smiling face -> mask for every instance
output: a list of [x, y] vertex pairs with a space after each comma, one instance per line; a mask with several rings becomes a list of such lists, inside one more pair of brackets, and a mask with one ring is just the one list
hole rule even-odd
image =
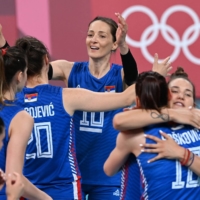
[[86, 44], [89, 57], [94, 58], [102, 58], [109, 55], [110, 57], [112, 49], [113, 50], [116, 50], [117, 46], [117, 42], [113, 42], [113, 37], [111, 33], [111, 29], [109, 25], [102, 21], [98, 20], [93, 22], [92, 22], [89, 27], [87, 36], [86, 40]]
[[182, 78], [178, 78], [173, 80], [169, 83], [169, 89], [171, 94], [171, 98], [169, 102], [169, 107], [172, 108], [182, 108], [186, 107], [187, 108], [190, 106], [194, 107], [194, 102], [193, 93], [194, 93], [192, 84], [188, 81]]

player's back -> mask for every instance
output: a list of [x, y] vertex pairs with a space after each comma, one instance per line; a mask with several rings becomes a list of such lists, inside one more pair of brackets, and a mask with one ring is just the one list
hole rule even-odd
[[[113, 128], [112, 124], [112, 120], [115, 114], [121, 111], [121, 109], [113, 111], [105, 112], [89, 112], [75, 111], [74, 118], [76, 130], [76, 137], [77, 157], [82, 177], [82, 184], [99, 185], [120, 185], [120, 173], [112, 177], [106, 176], [103, 170], [103, 165], [105, 161], [114, 147], [118, 131]], [[93, 76], [90, 72], [88, 66], [88, 62], [76, 62], [73, 67], [69, 78], [68, 87], [77, 87], [89, 89], [89, 90], [99, 92], [123, 92], [123, 87], [121, 73], [122, 67], [118, 65], [113, 64], [110, 69], [106, 75], [99, 79]]]
[[25, 88], [17, 95], [18, 101], [24, 108], [34, 119], [34, 128], [28, 143], [24, 168], [24, 175], [34, 184], [39, 188], [51, 195], [53, 198], [59, 198], [62, 192], [60, 188], [65, 188], [66, 185], [71, 183], [75, 180], [80, 179], [80, 175], [76, 159], [74, 131], [73, 118], [64, 110], [62, 99], [62, 88], [46, 84], [37, 86], [34, 88]]
[[[143, 190], [143, 199], [150, 199], [185, 199], [189, 200], [198, 199], [200, 192], [200, 188], [199, 179], [197, 175], [192, 172], [189, 168], [185, 166], [181, 166], [180, 162], [176, 160], [161, 159], [152, 163], [147, 163], [148, 160], [156, 156], [157, 154], [142, 153], [137, 157], [137, 161], [141, 172], [142, 182], [141, 186]], [[153, 135], [163, 139], [158, 131], [161, 130], [170, 135], [179, 145], [189, 149], [195, 154], [200, 155], [200, 143], [199, 130], [190, 126], [178, 125], [175, 127], [171, 127], [167, 124], [151, 126], [144, 128], [144, 133]], [[146, 139], [146, 143], [154, 143], [151, 139]]]

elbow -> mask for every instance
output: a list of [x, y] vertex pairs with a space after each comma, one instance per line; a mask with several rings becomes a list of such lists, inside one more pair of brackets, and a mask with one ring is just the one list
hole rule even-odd
[[106, 175], [109, 176], [113, 176], [115, 174], [111, 171], [113, 170], [109, 170], [109, 167], [107, 167], [106, 163], [105, 163], [103, 168]]
[[119, 130], [121, 130], [122, 118], [119, 114], [116, 114], [113, 119], [113, 125], [114, 129]]

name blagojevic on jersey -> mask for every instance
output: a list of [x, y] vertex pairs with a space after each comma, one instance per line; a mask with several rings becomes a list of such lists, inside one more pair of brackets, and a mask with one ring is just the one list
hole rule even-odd
[[24, 109], [34, 118], [50, 117], [55, 115], [54, 106], [51, 102], [49, 105], [45, 105], [32, 107], [25, 107]]

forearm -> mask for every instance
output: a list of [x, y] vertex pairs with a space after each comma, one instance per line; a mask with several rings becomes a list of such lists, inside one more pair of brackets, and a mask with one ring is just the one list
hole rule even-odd
[[129, 86], [135, 82], [138, 76], [138, 73], [137, 64], [130, 50], [128, 48], [128, 50], [126, 54], [122, 54], [121, 52], [121, 58], [123, 67], [124, 75], [124, 82]]
[[51, 199], [47, 194], [40, 190], [35, 186], [25, 177], [23, 177], [25, 188], [24, 186], [24, 190], [23, 197], [24, 197], [28, 199], [35, 200], [47, 200]]
[[113, 120], [113, 124], [114, 128], [120, 131], [124, 131], [132, 129], [136, 129], [140, 128], [153, 124], [161, 123], [166, 122], [170, 120], [170, 116], [168, 114], [167, 109], [163, 109], [161, 113], [158, 113], [158, 112], [154, 110], [149, 110], [136, 109], [128, 111], [116, 114]]

